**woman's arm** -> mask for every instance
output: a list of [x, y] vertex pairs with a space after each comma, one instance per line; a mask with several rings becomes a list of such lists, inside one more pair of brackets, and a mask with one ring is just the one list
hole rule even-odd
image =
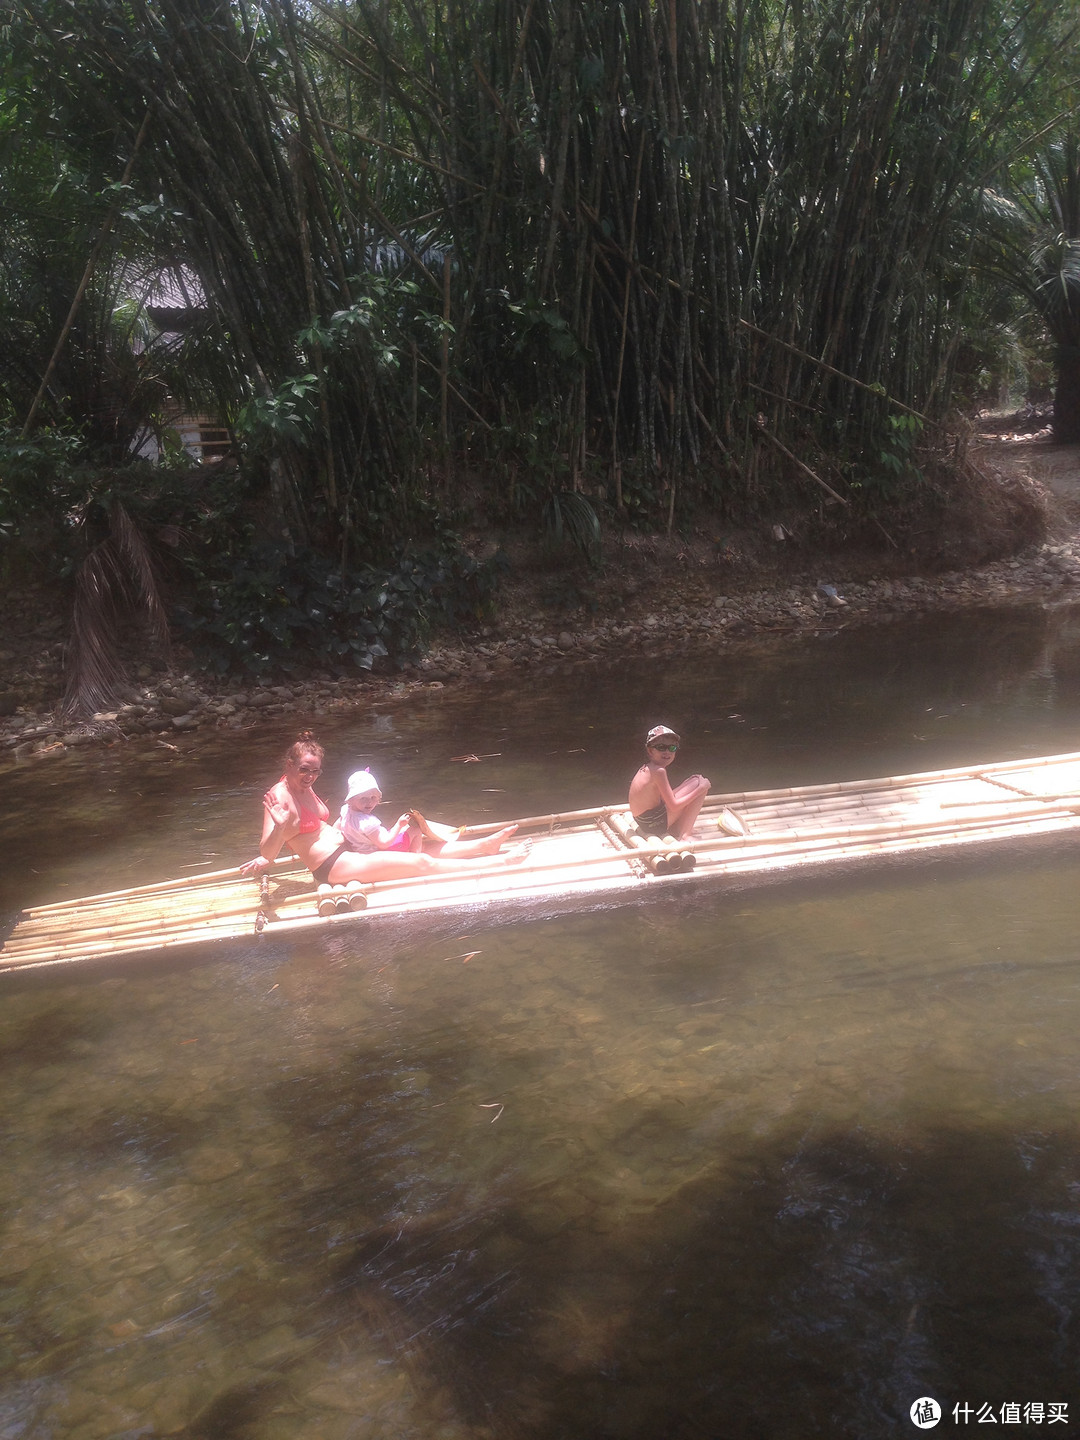
[[239, 868], [241, 875], [256, 874], [267, 871], [285, 843], [291, 830], [295, 830], [296, 826], [290, 824], [295, 818], [292, 807], [279, 799], [272, 790], [263, 795], [264, 816], [259, 855]]

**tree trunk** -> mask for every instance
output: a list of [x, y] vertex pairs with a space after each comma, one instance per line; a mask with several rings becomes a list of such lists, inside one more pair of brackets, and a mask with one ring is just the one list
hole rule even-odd
[[1058, 347], [1056, 354], [1057, 371], [1052, 428], [1054, 440], [1061, 443], [1071, 443], [1080, 442], [1080, 346], [1063, 346]]

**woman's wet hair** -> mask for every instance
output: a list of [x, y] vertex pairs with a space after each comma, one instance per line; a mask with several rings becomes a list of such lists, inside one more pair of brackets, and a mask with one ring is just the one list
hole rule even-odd
[[313, 732], [309, 730], [304, 730], [299, 733], [296, 740], [287, 753], [285, 759], [286, 764], [298, 765], [305, 756], [315, 756], [321, 764], [324, 757], [324, 749], [318, 742]]

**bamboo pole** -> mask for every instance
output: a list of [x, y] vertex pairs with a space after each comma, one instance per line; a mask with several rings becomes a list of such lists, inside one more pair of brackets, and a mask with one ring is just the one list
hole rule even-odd
[[[658, 842], [664, 846], [664, 853], [645, 862], [652, 873], [660, 875], [677, 872], [685, 868], [691, 868], [694, 862], [691, 856], [682, 852], [681, 843], [673, 835], [658, 836]], [[626, 845], [639, 852], [648, 847], [648, 840], [635, 830], [622, 814], [613, 814], [608, 822]]]
[[959, 819], [922, 820], [914, 822], [891, 824], [885, 821], [866, 826], [856, 825], [823, 828], [815, 830], [808, 827], [745, 837], [727, 837], [695, 842], [692, 848], [698, 852], [715, 850], [725, 852], [738, 848], [751, 851], [756, 845], [780, 842], [795, 848], [798, 844], [855, 837], [894, 836], [898, 838], [950, 831], [965, 832], [982, 828], [1002, 829], [1015, 824], [1047, 818], [1067, 819], [1075, 811], [1063, 806], [1059, 815], [1052, 809], [1034, 809], [1018, 812], [1014, 808], [999, 817], [974, 816], [967, 820]]
[[76, 914], [63, 924], [21, 921], [7, 944], [24, 934], [32, 934], [44, 943], [54, 939], [61, 944], [66, 937], [74, 933], [86, 935], [106, 931], [117, 925], [133, 928], [142, 925], [152, 926], [164, 917], [174, 924], [193, 922], [203, 917], [217, 915], [255, 914], [258, 908], [257, 897], [242, 903], [226, 903], [230, 897], [222, 897], [216, 905], [197, 908], [146, 910], [123, 905], [111, 910], [97, 909], [84, 916]]
[[[990, 783], [1003, 774], [1018, 775], [1080, 764], [1080, 754], [1013, 761], [977, 770], [965, 767], [910, 776], [710, 797], [701, 813], [707, 821], [733, 801], [747, 811], [759, 826], [765, 818], [799, 818], [803, 823], [767, 833], [690, 841], [682, 852], [716, 862], [742, 855], [749, 861], [845, 841], [883, 839], [883, 843], [903, 843], [905, 839], [948, 834], [949, 828], [962, 837], [982, 829], [989, 839], [1042, 819], [1069, 820], [1080, 808], [1076, 791], [1030, 795], [1017, 791], [1015, 799], [937, 802], [940, 808], [978, 808], [980, 812], [997, 803], [1002, 814], [910, 822], [882, 816], [871, 825], [815, 826], [813, 817], [835, 818], [829, 812], [849, 804], [863, 811], [895, 800], [903, 787], [924, 801], [933, 795], [918, 795], [920, 784], [930, 791], [946, 781], [983, 781]], [[181, 920], [187, 933], [221, 925], [234, 915], [254, 915], [256, 899], [240, 901], [239, 866], [234, 868], [37, 907], [26, 911], [0, 954], [0, 964], [28, 947], [76, 950], [109, 931], [129, 945], [140, 938], [146, 943]], [[407, 898], [421, 886], [444, 902], [447, 886], [474, 893], [478, 884], [502, 876], [509, 882], [505, 893], [513, 893], [515, 876], [586, 870], [600, 864], [617, 865], [631, 853], [614, 848], [594, 856], [563, 856], [512, 868], [496, 861], [443, 874], [371, 883], [364, 891], [381, 899], [403, 890]], [[626, 813], [625, 806], [606, 806], [525, 818], [517, 823], [523, 828], [547, 828], [553, 838], [587, 833], [595, 821]], [[106, 906], [129, 901], [170, 901], [174, 904], [106, 922]], [[314, 900], [307, 888], [300, 894], [277, 897], [271, 911], [291, 910]], [[670, 845], [633, 846], [633, 857], [644, 862], [670, 854]], [[190, 907], [216, 905], [215, 914], [201, 926], [188, 925]], [[303, 869], [292, 856], [274, 862], [271, 874]], [[499, 822], [466, 828], [466, 835], [490, 834], [502, 826]], [[90, 909], [102, 923], [88, 927], [80, 922]], [[206, 893], [217, 883], [224, 891], [216, 898]], [[275, 931], [288, 921], [270, 920]], [[569, 827], [555, 835], [555, 824]]]
[[[796, 847], [782, 847], [773, 852], [735, 858], [730, 873], [737, 874], [790, 868], [802, 860], [808, 863], [826, 863], [834, 859], [853, 858], [879, 853], [892, 853], [917, 845], [922, 837], [888, 835], [880, 839], [858, 838], [852, 843], [837, 846], [831, 841]], [[495, 898], [461, 893], [453, 896], [428, 895], [419, 897], [400, 913], [414, 913], [457, 905], [467, 906]], [[673, 883], [690, 878], [685, 874], [649, 877], [637, 881], [617, 872], [596, 882], [593, 888], [628, 888], [636, 883]], [[503, 900], [528, 899], [546, 892], [521, 888], [496, 897]], [[967, 830], [978, 828], [960, 826], [944, 835], [932, 837], [937, 843], [947, 843], [950, 835], [962, 842]], [[278, 927], [275, 934], [309, 927], [312, 921], [290, 920]], [[391, 905], [382, 910], [376, 909], [368, 914], [393, 916], [398, 911]], [[1000, 831], [984, 837], [988, 839], [1008, 838], [1009, 831]], [[710, 878], [710, 872], [698, 871], [697, 879]]]
[[1028, 803], [1032, 800], [1043, 802], [1056, 802], [1073, 801], [1080, 805], [1080, 794], [1073, 792], [1054, 794], [1022, 795], [1018, 793], [1015, 800], [1011, 801], [999, 797], [987, 799], [952, 801], [941, 802], [941, 808], [954, 808], [978, 806], [1003, 805]]
[[[835, 857], [916, 844], [922, 839], [948, 840], [970, 838], [983, 830], [986, 839], [1004, 838], [1023, 827], [1053, 819], [1072, 820], [1072, 809], [1059, 816], [1038, 805], [1022, 815], [1011, 809], [1001, 822], [975, 816], [966, 821], [932, 821], [900, 827], [878, 825], [777, 836], [717, 839], [689, 842], [687, 849], [704, 859], [727, 858], [741, 871], [774, 868], [777, 864]], [[85, 937], [74, 936], [65, 945], [6, 947], [0, 954], [0, 969], [80, 958], [93, 958], [164, 948], [218, 938], [241, 938], [251, 932], [228, 916], [216, 916], [171, 934], [165, 925], [122, 933], [119, 926], [85, 944]], [[511, 899], [525, 891], [525, 886], [511, 887], [493, 895], [476, 894], [476, 882], [504, 873], [485, 866], [484, 871], [382, 883], [367, 890], [380, 889], [380, 897], [392, 901], [394, 890], [418, 891], [418, 897], [406, 910], [424, 909], [485, 899]], [[613, 868], [612, 880], [626, 874], [619, 862], [665, 853], [662, 845], [645, 845], [643, 849], [544, 862], [513, 872], [528, 880], [560, 870], [576, 871], [570, 882], [602, 864]], [[314, 916], [271, 922], [274, 933], [313, 926], [320, 917]], [[445, 884], [457, 884], [457, 894], [445, 895]], [[330, 922], [350, 917], [335, 914], [325, 918]], [[384, 910], [393, 913], [392, 903]]]
[[[142, 886], [67, 900], [31, 908], [24, 912], [29, 918], [77, 905], [81, 906], [137, 896], [191, 889], [208, 883], [234, 879], [257, 879], [257, 876], [243, 877], [239, 874], [241, 867], [237, 866], [224, 870], [159, 882], [155, 882]], [[291, 869], [302, 869], [295, 856], [280, 857], [272, 862], [268, 873], [276, 874]]]
[[[640, 852], [648, 848], [648, 841], [633, 829], [621, 814], [613, 814], [609, 819], [608, 823], [630, 853], [640, 856]], [[670, 872], [670, 858], [673, 847], [666, 847], [665, 852], [659, 855], [643, 857], [643, 862], [652, 874], [664, 874]]]
[[768, 440], [788, 459], [799, 469], [823, 489], [834, 500], [846, 506], [850, 506], [850, 501], [841, 495], [814, 471], [796, 456], [778, 439], [770, 431], [760, 426], [758, 432]]
[[610, 819], [602, 819], [597, 822], [597, 827], [618, 854], [627, 861], [633, 874], [637, 876], [645, 873], [647, 867], [644, 862], [638, 859], [634, 851], [637, 847], [628, 848], [624, 836], [615, 828]]
[[[115, 924], [151, 925], [163, 917], [177, 923], [209, 913], [218, 916], [250, 913], [254, 915], [261, 907], [269, 912], [309, 902], [316, 903], [318, 896], [314, 889], [306, 888], [301, 893], [270, 898], [263, 904], [260, 891], [249, 897], [242, 897], [239, 887], [224, 890], [215, 897], [192, 897], [186, 892], [181, 901], [163, 905], [139, 905], [138, 898], [127, 902], [120, 901], [112, 910], [103, 906], [95, 906], [85, 915], [76, 910], [67, 915], [23, 918], [19, 921], [17, 933], [30, 929], [37, 936], [44, 938], [54, 934], [62, 936], [77, 927], [83, 935], [106, 929]], [[168, 901], [169, 896], [158, 894], [147, 898], [154, 901]], [[108, 915], [117, 913], [117, 919], [109, 922]], [[125, 912], [132, 917], [126, 921], [122, 918]]]
[[[834, 827], [817, 831], [806, 829], [768, 834], [758, 834], [681, 842], [685, 851], [701, 856], [714, 852], [752, 853], [756, 848], [780, 846], [789, 852], [811, 843], [849, 838], [859, 839], [880, 836], [901, 838], [951, 830], [959, 832], [988, 827], [981, 817], [966, 822], [949, 820], [927, 821], [911, 825], [888, 825]], [[379, 897], [391, 890], [414, 888], [418, 885], [436, 886], [464, 879], [468, 881], [490, 878], [492, 874], [506, 874], [505, 866], [459, 876], [410, 877], [402, 880], [373, 882], [368, 889], [369, 896]], [[625, 857], [618, 852], [529, 864], [517, 872], [530, 875], [571, 868], [589, 868]], [[659, 842], [635, 850], [635, 857], [642, 860], [667, 853], [667, 847]], [[1040, 808], [1029, 815], [1009, 814], [1006, 824], [1014, 824], [1033, 819], [1052, 818], [1052, 812]]]
[[180, 947], [204, 946], [214, 942], [225, 942], [241, 940], [251, 935], [247, 927], [234, 925], [211, 933], [186, 931], [150, 937], [139, 943], [123, 942], [113, 944], [105, 943], [89, 949], [48, 950], [15, 958], [9, 962], [5, 956], [0, 955], [0, 973], [18, 973], [26, 969], [58, 964], [75, 964], [100, 960], [147, 955]]
[[[901, 816], [913, 807], [883, 801], [876, 804], [862, 804], [837, 801], [836, 803], [811, 805], [798, 803], [780, 804], [750, 811], [755, 830], [767, 829], [778, 823], [802, 817], [826, 817], [848, 814]], [[709, 814], [705, 819], [717, 828], [727, 829], [722, 823], [724, 811], [719, 814]], [[737, 833], [728, 829], [727, 833]]]
[[1054, 766], [1080, 765], [1080, 752], [1005, 762], [992, 766], [960, 767], [895, 776], [835, 782], [804, 786], [771, 788], [748, 792], [710, 793], [706, 806], [744, 805], [771, 798], [796, 798], [827, 794], [837, 794], [855, 790], [873, 791], [908, 787], [914, 789], [941, 781], [964, 779], [991, 781], [989, 771], [995, 775], [1010, 774]]
[[449, 345], [451, 305], [451, 258], [449, 250], [444, 254], [443, 265], [443, 322], [440, 353], [440, 439], [445, 448], [448, 444], [448, 391]]
[[555, 825], [577, 820], [608, 818], [617, 811], [626, 809], [625, 803], [618, 805], [610, 805], [529, 817], [517, 820], [490, 822], [464, 828], [463, 836], [479, 836], [489, 834], [503, 828], [508, 824], [516, 823], [519, 829], [536, 828]]
[[[60, 938], [51, 940], [46, 936], [39, 936], [32, 932], [26, 937], [28, 943], [38, 945], [49, 944], [62, 948], [79, 943], [95, 943], [98, 939], [156, 934], [180, 927], [196, 928], [201, 925], [211, 926], [236, 920], [241, 916], [249, 916], [253, 925], [257, 911], [257, 903], [242, 907], [231, 906], [202, 917], [186, 915], [178, 917], [165, 913], [126, 920], [119, 916], [108, 924], [74, 927]], [[19, 937], [16, 933], [5, 943], [4, 952], [19, 943]]]
[[[754, 808], [747, 807], [747, 812], [758, 829], [787, 818], [803, 816], [825, 816], [849, 813], [879, 813], [899, 816], [918, 805], [937, 804], [924, 800], [914, 800], [906, 805], [895, 797], [882, 796], [875, 801], [862, 802], [846, 797], [837, 797], [831, 800], [820, 800], [813, 804], [795, 801]], [[725, 812], [709, 812], [706, 818], [720, 826]]]
[[[110, 207], [90, 255], [63, 325], [22, 428], [21, 439], [25, 440], [29, 434], [85, 294], [93, 275], [106, 240], [112, 230], [124, 202], [122, 195]], [[152, 112], [148, 107], [144, 115], [131, 152], [118, 185], [121, 190], [127, 186], [150, 124]]]
[[250, 925], [230, 918], [227, 923], [207, 922], [198, 926], [187, 926], [177, 931], [168, 930], [141, 932], [131, 935], [97, 937], [85, 945], [74, 939], [69, 945], [26, 947], [20, 951], [9, 954], [6, 946], [0, 953], [0, 970], [38, 961], [89, 958], [112, 954], [125, 954], [183, 943], [198, 943], [206, 940], [250, 937], [252, 933]]
[[[706, 799], [701, 812], [706, 817], [732, 806], [753, 810], [771, 800], [784, 799], [796, 801], [824, 796], [843, 796], [855, 791], [864, 791], [867, 795], [906, 787], [916, 789], [923, 785], [956, 779], [983, 780], [990, 784], [989, 767], [959, 767], [947, 770], [920, 772], [902, 776], [835, 782], [799, 787], [784, 787], [747, 792], [713, 792]], [[27, 917], [138, 895], [184, 890], [223, 880], [241, 879], [239, 866], [227, 869], [32, 907], [25, 912]], [[515, 821], [521, 830], [564, 825], [569, 822], [605, 818], [627, 809], [624, 803], [527, 817]], [[1009, 774], [1055, 766], [1080, 765], [1080, 751], [1067, 754], [1005, 762], [992, 768], [995, 774]], [[466, 827], [463, 834], [469, 838], [493, 833], [514, 820], [485, 823]], [[279, 874], [293, 870], [306, 870], [294, 856], [275, 859], [269, 873]]]

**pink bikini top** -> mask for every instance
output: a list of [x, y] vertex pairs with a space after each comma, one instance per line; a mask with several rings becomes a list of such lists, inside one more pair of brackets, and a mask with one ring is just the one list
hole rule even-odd
[[[317, 812], [313, 812], [305, 806], [301, 805], [298, 799], [294, 796], [300, 816], [300, 824], [298, 834], [317, 833], [321, 828], [323, 824], [329, 821], [329, 810], [314, 791], [310, 789], [309, 793], [317, 806]], [[285, 783], [284, 775], [279, 783]]]

